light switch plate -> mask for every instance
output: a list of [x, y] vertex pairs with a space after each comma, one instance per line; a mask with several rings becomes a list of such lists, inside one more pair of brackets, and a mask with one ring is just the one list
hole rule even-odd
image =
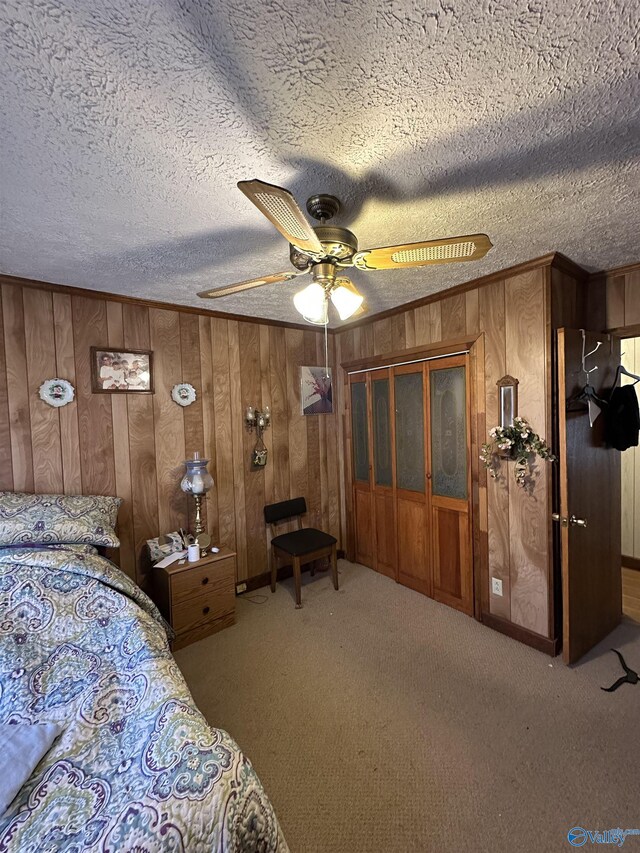
[[492, 585], [492, 592], [494, 595], [501, 596], [503, 595], [502, 580], [497, 578], [492, 577], [491, 581]]

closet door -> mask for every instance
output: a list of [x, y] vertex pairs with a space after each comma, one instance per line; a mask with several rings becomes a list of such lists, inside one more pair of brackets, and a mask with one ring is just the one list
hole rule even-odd
[[430, 440], [429, 480], [430, 486], [432, 556], [432, 597], [471, 615], [473, 611], [473, 582], [470, 515], [470, 427], [467, 416], [468, 380], [465, 355], [431, 362], [428, 369], [430, 408], [429, 426]]
[[355, 561], [374, 569], [374, 541], [373, 508], [371, 482], [371, 461], [369, 426], [369, 406], [366, 375], [359, 374], [355, 377], [350, 377], [351, 410], [353, 505], [355, 517], [354, 521], [355, 539]]
[[394, 368], [395, 448], [397, 539], [398, 582], [431, 596], [431, 573], [429, 555], [429, 519], [427, 499], [426, 456], [427, 439], [426, 372], [424, 364]]
[[392, 451], [394, 440], [391, 413], [391, 386], [389, 369], [371, 372], [372, 428], [373, 458], [373, 497], [375, 548], [375, 566], [376, 570], [395, 579], [396, 573], [395, 547], [396, 543], [395, 524], [393, 457]]

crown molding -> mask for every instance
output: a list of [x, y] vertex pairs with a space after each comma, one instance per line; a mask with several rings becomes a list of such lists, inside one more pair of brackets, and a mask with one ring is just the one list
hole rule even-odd
[[[0, 273], [0, 285], [5, 284], [69, 294], [73, 296], [103, 300], [107, 301], [175, 311], [214, 318], [257, 324], [295, 329], [305, 331], [323, 332], [323, 328], [306, 324], [299, 324], [258, 317], [228, 313], [190, 306], [184, 306], [162, 301], [144, 299], [50, 282], [24, 278]], [[329, 328], [330, 334], [335, 331]]]
[[340, 326], [335, 332], [346, 331], [414, 309], [459, 294], [511, 277], [539, 268], [554, 266], [575, 277], [580, 281], [588, 281], [588, 272], [559, 252], [552, 252], [534, 259], [476, 278], [462, 284], [445, 289], [395, 307]]

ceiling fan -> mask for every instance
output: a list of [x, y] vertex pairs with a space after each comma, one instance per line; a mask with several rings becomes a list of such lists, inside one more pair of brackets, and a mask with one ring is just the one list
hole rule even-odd
[[312, 227], [290, 192], [283, 188], [254, 179], [238, 182], [238, 187], [290, 243], [290, 260], [295, 269], [248, 280], [200, 292], [201, 298], [218, 298], [268, 284], [290, 280], [310, 272], [314, 282], [294, 296], [294, 306], [308, 322], [325, 325], [328, 319], [328, 301], [332, 302], [342, 321], [350, 317], [362, 307], [363, 299], [350, 280], [343, 275], [343, 270], [352, 267], [362, 270], [401, 269], [426, 265], [476, 260], [484, 256], [493, 245], [486, 234], [476, 234], [358, 251], [357, 237], [348, 229], [324, 224], [340, 211], [340, 201], [332, 195], [322, 194], [311, 196], [306, 203], [307, 213], [322, 224]]

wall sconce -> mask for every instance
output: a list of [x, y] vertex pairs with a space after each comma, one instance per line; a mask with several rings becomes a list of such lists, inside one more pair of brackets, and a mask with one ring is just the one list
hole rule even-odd
[[194, 452], [193, 459], [184, 461], [186, 472], [180, 484], [182, 490], [187, 494], [191, 494], [194, 499], [196, 508], [195, 525], [195, 533], [196, 537], [203, 533], [203, 529], [201, 513], [201, 507], [203, 496], [214, 486], [214, 481], [207, 469], [209, 459], [201, 459], [199, 452]]
[[271, 415], [269, 406], [265, 406], [262, 412], [250, 405], [246, 408], [245, 419], [245, 423], [249, 432], [256, 432], [257, 439], [252, 456], [252, 463], [254, 467], [266, 467], [268, 451], [264, 444], [262, 436], [265, 430], [269, 428], [271, 419]]
[[496, 382], [499, 390], [499, 425], [503, 428], [513, 426], [514, 419], [518, 414], [518, 397], [517, 388], [519, 381], [510, 375], [506, 375]]

